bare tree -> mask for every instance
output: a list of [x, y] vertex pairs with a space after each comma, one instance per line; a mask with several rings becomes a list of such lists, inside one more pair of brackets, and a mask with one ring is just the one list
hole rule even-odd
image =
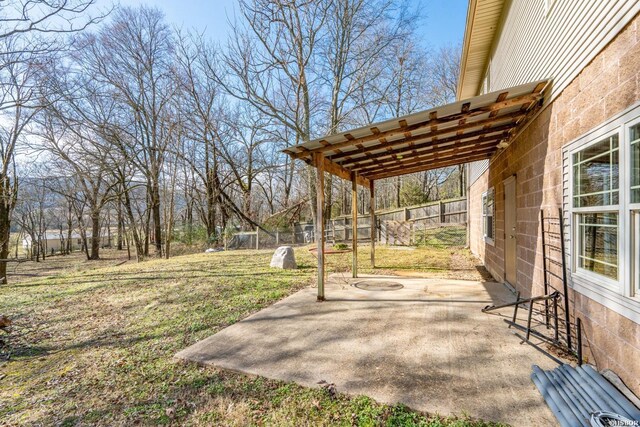
[[[410, 34], [408, 30], [411, 21], [403, 13], [407, 8], [405, 2], [395, 2], [387, 0], [340, 0], [332, 3], [327, 18], [327, 35], [322, 45], [323, 71], [320, 75], [331, 94], [328, 104], [328, 134], [337, 133], [354, 110], [360, 106], [356, 102], [357, 94], [370, 89], [369, 82], [385, 67], [379, 67], [379, 63], [386, 63], [387, 50], [393, 50], [394, 45], [401, 44]], [[333, 180], [330, 175], [325, 181], [327, 188], [327, 193], [325, 210], [330, 211], [333, 201]], [[346, 194], [344, 184], [341, 188], [343, 194]]]
[[173, 35], [159, 10], [143, 6], [135, 9], [126, 7], [117, 10], [111, 22], [106, 25], [96, 34], [85, 36], [84, 62], [88, 73], [100, 82], [110, 85], [113, 90], [113, 96], [123, 105], [131, 119], [129, 123], [122, 123], [121, 130], [128, 132], [129, 138], [121, 138], [119, 147], [124, 148], [128, 158], [145, 177], [150, 214], [150, 219], [153, 223], [153, 238], [157, 257], [162, 257], [162, 229], [160, 187], [161, 174], [167, 152], [172, 142], [170, 137], [174, 126], [171, 104], [176, 92], [172, 71]]
[[9, 251], [9, 239], [12, 215], [17, 200], [18, 182], [15, 172], [15, 157], [19, 142], [30, 123], [42, 106], [40, 82], [47, 77], [40, 72], [41, 64], [68, 46], [68, 35], [78, 32], [101, 19], [105, 15], [92, 15], [88, 13], [94, 4], [94, 0], [64, 0], [56, 2], [45, 0], [4, 0], [2, 6], [2, 12], [0, 16], [0, 281], [6, 284], [6, 261]]
[[461, 55], [461, 44], [450, 44], [439, 47], [432, 58], [430, 69], [430, 91], [433, 105], [439, 105], [452, 102], [456, 99]]
[[176, 48], [176, 81], [181, 90], [179, 106], [185, 118], [185, 130], [188, 138], [195, 143], [187, 150], [183, 150], [183, 155], [190, 155], [188, 163], [194, 167], [190, 170], [199, 177], [203, 183], [205, 196], [201, 216], [206, 228], [208, 239], [216, 235], [216, 215], [220, 212], [222, 229], [226, 226], [227, 214], [221, 194], [219, 173], [221, 129], [223, 97], [222, 91], [216, 81], [215, 77], [210, 74], [216, 61], [216, 50], [198, 35], [178, 33]]
[[[308, 140], [312, 131], [312, 116], [314, 111], [318, 111], [314, 83], [313, 61], [331, 1], [321, 1], [293, 0], [285, 2], [275, 2], [267, 0], [240, 0], [240, 13], [244, 22], [234, 24], [226, 53], [220, 58], [225, 69], [211, 67], [219, 83], [236, 99], [249, 103], [260, 112], [291, 131], [286, 133], [293, 139], [288, 144], [296, 144]], [[314, 171], [309, 167], [307, 182], [310, 194], [315, 195]]]
[[29, 243], [29, 257], [37, 262], [45, 259], [47, 250], [46, 246], [48, 223], [47, 212], [50, 202], [49, 192], [42, 178], [33, 178], [25, 180], [19, 199], [16, 202], [16, 213], [15, 218], [17, 223], [21, 228]]
[[[456, 98], [461, 56], [461, 44], [449, 44], [439, 48], [433, 57], [430, 69], [431, 73], [430, 79], [431, 83], [430, 88], [430, 92], [433, 99], [432, 102], [437, 105], [453, 102]], [[459, 196], [465, 195], [465, 164], [457, 165], [458, 183]]]
[[81, 194], [81, 200], [85, 202], [87, 206], [91, 225], [91, 250], [87, 252], [88, 260], [98, 260], [101, 240], [101, 216], [104, 208], [114, 197], [115, 182], [109, 180], [112, 165], [109, 161], [110, 157], [108, 153], [109, 147], [105, 145], [100, 136], [92, 132], [91, 128], [82, 123], [74, 123], [54, 112], [45, 116], [41, 122], [41, 139], [44, 143], [43, 147], [51, 153], [53, 164], [60, 163], [58, 170], [72, 172], [73, 181], [78, 188], [70, 196], [72, 200]]

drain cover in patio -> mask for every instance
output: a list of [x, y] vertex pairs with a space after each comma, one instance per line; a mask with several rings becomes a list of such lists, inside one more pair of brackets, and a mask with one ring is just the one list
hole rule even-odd
[[389, 281], [379, 281], [381, 280], [369, 281], [366, 280], [355, 283], [354, 286], [360, 289], [370, 291], [392, 291], [401, 289], [405, 286], [397, 282]]

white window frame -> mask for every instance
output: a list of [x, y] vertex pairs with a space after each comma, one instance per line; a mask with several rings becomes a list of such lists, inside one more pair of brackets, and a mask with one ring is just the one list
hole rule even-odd
[[631, 266], [632, 276], [632, 286], [633, 296], [637, 298], [640, 294], [640, 210], [632, 210], [632, 235], [635, 236], [635, 242], [632, 241], [632, 248], [631, 255], [634, 262]]
[[[576, 148], [569, 153], [570, 159], [571, 176], [569, 184], [571, 188], [571, 198], [569, 202], [571, 212], [572, 224], [575, 224], [572, 230], [572, 252], [574, 255], [572, 265], [572, 272], [582, 276], [593, 282], [598, 282], [616, 292], [620, 292], [620, 273], [622, 261], [620, 250], [621, 235], [620, 231], [622, 188], [620, 188], [623, 184], [619, 177], [618, 188], [618, 204], [614, 205], [607, 205], [583, 207], [575, 207], [574, 181], [576, 178], [574, 174], [574, 155], [606, 140], [618, 134], [618, 153], [619, 171], [624, 167], [621, 163], [622, 147], [621, 149], [622, 140], [619, 129], [606, 133], [606, 134], [593, 139]], [[618, 258], [617, 262], [618, 274], [617, 280], [611, 278], [579, 267], [578, 252], [578, 246], [580, 242], [580, 228], [577, 219], [580, 215], [594, 213], [618, 213], [617, 235], [618, 247]]]
[[[576, 291], [596, 301], [618, 313], [640, 324], [640, 228], [640, 203], [630, 204], [631, 189], [630, 128], [640, 123], [640, 102], [636, 104], [598, 127], [563, 147], [564, 166], [567, 176], [565, 187], [565, 206], [564, 210], [568, 225], [565, 236], [569, 241], [568, 247], [570, 282], [570, 286]], [[578, 208], [574, 208], [574, 170], [573, 155], [578, 152], [609, 137], [618, 132], [619, 174], [618, 205]], [[576, 222], [577, 214], [591, 212], [618, 212], [618, 280], [614, 280], [602, 275], [586, 270], [577, 268], [577, 251], [579, 227]]]
[[638, 111], [638, 116], [625, 124], [624, 128], [626, 140], [627, 155], [625, 159], [627, 171], [624, 182], [625, 188], [625, 200], [628, 201], [626, 209], [626, 215], [628, 215], [628, 222], [631, 233], [626, 233], [625, 240], [626, 247], [628, 249], [630, 260], [629, 268], [630, 272], [630, 281], [628, 295], [640, 301], [640, 202], [632, 203], [631, 192], [632, 177], [631, 162], [631, 149], [630, 128], [640, 124], [640, 111]]
[[[495, 202], [496, 204], [495, 195], [495, 191], [493, 187], [482, 193], [481, 200], [481, 212], [482, 224], [483, 238], [485, 242], [493, 246], [495, 243], [496, 226], [495, 215]], [[485, 214], [485, 202], [489, 197], [490, 195], [493, 199], [492, 210], [491, 216], [492, 220], [492, 236], [487, 236], [486, 223], [486, 217], [490, 215]]]

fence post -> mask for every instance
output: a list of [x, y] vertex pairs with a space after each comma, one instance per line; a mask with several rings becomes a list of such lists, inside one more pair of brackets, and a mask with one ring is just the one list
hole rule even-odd
[[332, 219], [331, 222], [333, 237], [333, 244], [335, 244], [336, 238], [336, 220], [334, 219]]
[[279, 246], [279, 229], [276, 229], [276, 246]]
[[444, 204], [442, 200], [439, 201], [439, 206], [440, 222], [442, 225], [445, 221], [445, 211]]
[[408, 221], [409, 219], [409, 209], [405, 207], [404, 210], [404, 221]]
[[409, 245], [411, 246], [414, 245], [415, 239], [415, 229], [413, 221], [410, 225], [409, 241]]
[[423, 229], [423, 241], [425, 246], [427, 246], [427, 229], [428, 225], [426, 221], [425, 221]]
[[389, 226], [388, 228], [389, 223], [387, 222], [385, 225], [385, 244], [388, 245], [389, 243]]
[[259, 250], [259, 227], [256, 227], [256, 250]]

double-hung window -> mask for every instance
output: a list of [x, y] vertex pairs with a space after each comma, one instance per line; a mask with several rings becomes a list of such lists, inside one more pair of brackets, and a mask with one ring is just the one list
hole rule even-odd
[[493, 243], [494, 236], [495, 232], [494, 222], [495, 202], [494, 189], [492, 188], [482, 194], [482, 210], [483, 230], [483, 234], [485, 241], [489, 243]]
[[576, 256], [577, 268], [596, 273], [609, 279], [618, 280], [618, 235], [619, 231], [618, 222], [619, 198], [619, 139], [618, 134], [613, 134], [573, 154], [573, 204], [577, 229]]
[[570, 144], [565, 149], [565, 164], [569, 179], [565, 188], [567, 196], [567, 213], [571, 226], [567, 233], [571, 263], [572, 282], [575, 289], [632, 318], [640, 319], [640, 104], [622, 113], [589, 134]]

